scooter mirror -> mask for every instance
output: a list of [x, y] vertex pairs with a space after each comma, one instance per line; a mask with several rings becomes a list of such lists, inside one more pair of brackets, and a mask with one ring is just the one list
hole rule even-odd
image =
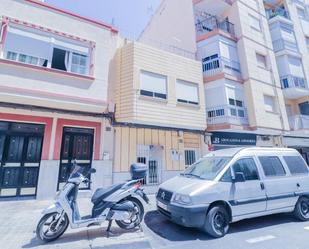
[[90, 170], [90, 174], [92, 174], [96, 173], [96, 169], [92, 168]]

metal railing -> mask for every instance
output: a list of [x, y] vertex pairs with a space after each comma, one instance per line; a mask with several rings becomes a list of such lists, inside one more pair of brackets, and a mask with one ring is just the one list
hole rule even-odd
[[280, 39], [273, 41], [273, 47], [275, 52], [281, 51], [284, 50], [288, 50], [294, 52], [299, 52], [299, 50], [298, 46], [296, 42], [288, 41], [283, 39]]
[[301, 114], [297, 115], [289, 116], [289, 120], [290, 126], [292, 130], [296, 130], [309, 129], [309, 115], [299, 115]]
[[288, 11], [284, 9], [280, 8], [276, 8], [278, 9], [270, 9], [266, 10], [266, 12], [268, 19], [269, 20], [277, 16], [281, 16], [287, 19], [290, 19], [290, 16]]
[[235, 36], [235, 25], [227, 20], [221, 21], [218, 20], [215, 16], [209, 15], [203, 19], [202, 20], [198, 18], [198, 19], [196, 22], [196, 31], [198, 36], [201, 35], [206, 34], [215, 30], [219, 29], [232, 35]]
[[240, 76], [241, 74], [241, 72], [240, 63], [236, 61], [232, 60], [229, 59], [221, 56], [216, 58], [207, 60], [203, 59], [203, 71], [205, 76], [212, 76], [217, 74], [221, 72], [224, 72], [233, 75]]
[[225, 123], [239, 125], [247, 125], [248, 123], [248, 119], [247, 112], [246, 108], [242, 107], [239, 107], [231, 105], [222, 105], [224, 106], [219, 106], [206, 109], [207, 119], [207, 124], [213, 125], [214, 124], [221, 124]]
[[305, 78], [291, 75], [289, 75], [281, 77], [281, 84], [283, 89], [292, 88], [307, 88], [307, 82]]

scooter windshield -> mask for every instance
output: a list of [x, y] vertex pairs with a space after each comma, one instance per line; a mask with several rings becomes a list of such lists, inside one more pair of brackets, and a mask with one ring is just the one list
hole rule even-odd
[[83, 168], [81, 166], [75, 165], [71, 173], [69, 178], [73, 178], [78, 177], [83, 174]]

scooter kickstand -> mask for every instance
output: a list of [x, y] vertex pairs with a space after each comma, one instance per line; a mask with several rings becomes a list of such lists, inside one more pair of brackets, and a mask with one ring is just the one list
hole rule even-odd
[[112, 221], [113, 220], [109, 220], [108, 222], [108, 226], [106, 231], [107, 233], [107, 238], [108, 238], [113, 235], [111, 231]]

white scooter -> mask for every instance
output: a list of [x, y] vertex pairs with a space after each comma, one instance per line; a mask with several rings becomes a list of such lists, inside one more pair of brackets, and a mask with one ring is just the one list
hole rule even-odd
[[76, 201], [80, 183], [91, 183], [87, 176], [92, 173], [96, 173], [95, 169], [91, 169], [87, 174], [83, 175], [83, 169], [74, 162], [73, 164], [74, 168], [70, 176], [62, 190], [58, 192], [55, 198], [55, 203], [43, 211], [43, 216], [38, 223], [36, 231], [37, 237], [44, 242], [49, 242], [57, 239], [65, 232], [69, 224], [72, 229], [92, 226], [96, 225], [100, 226], [104, 221], [108, 221], [107, 236], [110, 236], [112, 221], [115, 220], [118, 226], [127, 230], [139, 227], [144, 215], [144, 209], [142, 200], [149, 204], [149, 200], [141, 187], [142, 181], [146, 175], [147, 170], [146, 165], [140, 164], [133, 164], [131, 167], [132, 180], [122, 184], [114, 185], [106, 189], [97, 189], [91, 199], [93, 206], [91, 215], [83, 217], [80, 216], [77, 201]]

